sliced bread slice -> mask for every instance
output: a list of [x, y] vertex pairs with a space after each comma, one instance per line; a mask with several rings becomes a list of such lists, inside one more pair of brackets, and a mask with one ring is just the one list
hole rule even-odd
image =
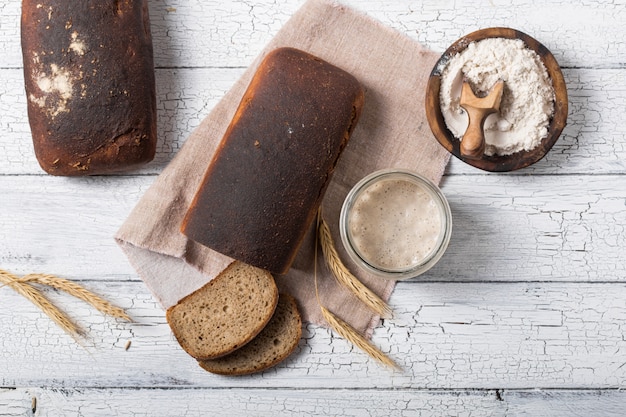
[[279, 363], [289, 356], [298, 345], [302, 332], [302, 321], [294, 298], [290, 295], [281, 293], [276, 311], [267, 326], [250, 342], [241, 348], [226, 356], [216, 359], [199, 361], [200, 366], [210, 372], [223, 375], [243, 375], [261, 371], [269, 368]]
[[236, 261], [230, 265], [209, 283], [184, 298], [166, 311], [166, 318], [178, 342], [184, 350], [196, 359], [211, 359], [226, 355], [249, 342], [263, 329], [272, 317], [278, 302], [278, 290], [271, 274], [264, 270]]

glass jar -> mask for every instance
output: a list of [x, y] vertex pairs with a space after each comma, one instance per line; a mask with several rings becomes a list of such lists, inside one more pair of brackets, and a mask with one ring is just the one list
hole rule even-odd
[[411, 171], [399, 169], [385, 169], [368, 175], [356, 184], [348, 194], [343, 204], [340, 216], [340, 233], [343, 244], [351, 259], [359, 266], [380, 277], [396, 280], [404, 280], [416, 277], [425, 272], [437, 263], [447, 248], [451, 236], [452, 222], [449, 204], [440, 189], [428, 179]]

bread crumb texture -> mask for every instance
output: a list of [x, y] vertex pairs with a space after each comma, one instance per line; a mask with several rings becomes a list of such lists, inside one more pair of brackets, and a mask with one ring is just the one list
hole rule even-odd
[[166, 312], [167, 320], [177, 340], [183, 349], [196, 359], [210, 359], [223, 356], [248, 343], [265, 327], [275, 311], [278, 301], [278, 291], [273, 278], [269, 272], [238, 262], [234, 262], [213, 280], [198, 290], [184, 298]]
[[199, 365], [204, 369], [210, 372], [223, 375], [243, 375], [258, 372], [272, 367], [286, 359], [297, 348], [302, 332], [302, 323], [295, 299], [287, 294], [281, 294], [273, 317], [264, 329], [250, 342], [241, 348], [226, 356], [216, 359], [199, 361]]

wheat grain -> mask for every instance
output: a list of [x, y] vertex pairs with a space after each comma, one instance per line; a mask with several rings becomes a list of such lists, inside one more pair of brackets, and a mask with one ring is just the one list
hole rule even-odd
[[332, 328], [344, 338], [368, 354], [369, 356], [383, 364], [398, 370], [401, 368], [396, 363], [366, 339], [351, 326], [346, 322], [336, 316], [325, 307], [320, 305], [321, 310], [324, 318]]
[[319, 214], [318, 231], [323, 254], [327, 265], [338, 282], [350, 290], [367, 306], [383, 318], [391, 318], [393, 315], [391, 308], [376, 294], [367, 287], [347, 269], [341, 260], [335, 248], [333, 239], [328, 226], [324, 219]]
[[79, 327], [75, 324], [58, 308], [39, 292], [36, 288], [29, 284], [24, 282], [20, 282], [18, 278], [14, 275], [0, 269], [0, 281], [12, 288], [21, 295], [30, 301], [39, 308], [65, 331], [72, 335], [80, 335], [82, 332]]
[[27, 274], [18, 280], [25, 282], [32, 282], [52, 287], [63, 291], [90, 304], [99, 311], [110, 316], [130, 321], [132, 321], [123, 309], [115, 306], [106, 300], [93, 293], [76, 283], [53, 275], [43, 274]]

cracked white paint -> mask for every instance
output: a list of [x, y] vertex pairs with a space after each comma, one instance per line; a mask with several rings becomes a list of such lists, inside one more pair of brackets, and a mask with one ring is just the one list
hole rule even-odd
[[[226, 379], [208, 374], [181, 350], [172, 336], [162, 311], [141, 282], [128, 282], [121, 276], [107, 282], [84, 282], [90, 289], [113, 300], [128, 311], [136, 323], [127, 324], [105, 317], [84, 304], [61, 294], [49, 293], [53, 301], [63, 306], [88, 332], [88, 338], [80, 345], [63, 333], [29, 303], [7, 288], [0, 292], [1, 305], [12, 305], [11, 311], [0, 311], [0, 330], [4, 336], [0, 345], [0, 362], [6, 371], [0, 377], [0, 386], [29, 386], [51, 380], [57, 385], [79, 387], [106, 386], [159, 386], [173, 389], [188, 386], [239, 387], [260, 383], [265, 387], [283, 388], [287, 380], [292, 388], [325, 389], [359, 388], [398, 389], [482, 389], [521, 389], [529, 387], [560, 388], [622, 386], [626, 380], [624, 328], [626, 285], [588, 284], [529, 283], [505, 284], [404, 283], [398, 286], [392, 302], [397, 317], [375, 331], [373, 341], [402, 366], [403, 372], [394, 372], [381, 367], [328, 330], [306, 325], [300, 346], [290, 360], [254, 379]], [[132, 340], [132, 348], [125, 350], [126, 340]]]
[[169, 409], [178, 415], [190, 417], [207, 415], [206, 404], [210, 404], [212, 415], [229, 416], [249, 415], [262, 416], [291, 415], [327, 415], [343, 411], [344, 415], [365, 416], [429, 416], [438, 417], [442, 415], [467, 416], [491, 416], [544, 415], [548, 409], [551, 416], [597, 415], [600, 409], [603, 416], [621, 416], [626, 395], [621, 391], [585, 391], [580, 393], [556, 390], [490, 390], [483, 392], [454, 390], [450, 391], [431, 392], [422, 390], [396, 390], [385, 392], [373, 390], [341, 391], [344, 395], [338, 399], [335, 390], [303, 390], [250, 388], [224, 391], [207, 388], [199, 388], [182, 392], [165, 389], [140, 389], [129, 391], [117, 389], [62, 389], [54, 388], [19, 388], [15, 390], [0, 390], [0, 410], [6, 410], [2, 417], [17, 417], [31, 414], [32, 398], [37, 398], [37, 415], [54, 417], [62, 415], [109, 416], [113, 413], [124, 416], [147, 416], [156, 417], [173, 415], [162, 404], [169, 404]]
[[[20, 1], [0, 1], [0, 267], [21, 274], [42, 270], [75, 279], [127, 309], [136, 322], [128, 324], [104, 317], [81, 302], [55, 292], [47, 293], [87, 330], [90, 337], [79, 345], [9, 288], [0, 288], [0, 388], [0, 412], [0, 417], [30, 415], [33, 396], [37, 398], [38, 416], [77, 415], [202, 415], [208, 402], [216, 414], [261, 415], [417, 415], [502, 416], [535, 415], [622, 415], [626, 398], [620, 389], [626, 386], [626, 263], [622, 261], [626, 240], [626, 126], [623, 122], [626, 105], [626, 25], [625, 1], [571, 3], [559, 2], [484, 0], [477, 2], [380, 0], [346, 1], [353, 6], [441, 52], [453, 41], [476, 28], [504, 25], [520, 29], [547, 45], [562, 66], [569, 95], [569, 123], [554, 148], [542, 162], [512, 175], [486, 174], [453, 159], [441, 187], [451, 203], [454, 221], [453, 239], [442, 261], [419, 281], [399, 284], [391, 300], [397, 316], [376, 329], [373, 341], [405, 368], [397, 374], [382, 368], [329, 330], [306, 325], [300, 347], [288, 361], [262, 375], [232, 379], [212, 376], [201, 370], [177, 345], [159, 308], [111, 237], [154, 178], [179, 150], [188, 136], [303, 1], [149, 1], [155, 52], [159, 141], [155, 162], [133, 175], [64, 181], [41, 174], [30, 144], [19, 37]], [[40, 87], [68, 96], [68, 84], [84, 92], [86, 88], [59, 69], [44, 68]], [[76, 57], [88, 52], [87, 40], [67, 21], [69, 54]]]
[[[532, 0], [517, 1], [513, 4], [503, 0], [481, 0], [477, 2], [435, 1], [408, 2], [404, 0], [346, 0], [342, 3], [356, 7], [389, 26], [403, 32], [434, 50], [442, 51], [454, 40], [471, 31], [481, 27], [506, 26], [517, 28], [534, 36], [552, 50], [561, 65], [579, 67], [614, 68], [622, 63], [624, 47], [620, 39], [622, 22], [626, 20], [626, 8], [621, 0], [601, 2], [575, 2], [553, 1], [548, 3]], [[149, 1], [152, 33], [155, 39], [156, 67], [216, 66], [221, 67], [246, 66], [250, 62], [288, 18], [303, 4], [303, 0], [275, 1], [271, 0], [226, 2], [215, 0], [173, 0], [166, 2]], [[0, 51], [8, 51], [7, 62], [12, 67], [20, 67], [19, 37], [1, 36]], [[17, 27], [19, 22], [20, 3], [6, 1], [7, 28]]]

